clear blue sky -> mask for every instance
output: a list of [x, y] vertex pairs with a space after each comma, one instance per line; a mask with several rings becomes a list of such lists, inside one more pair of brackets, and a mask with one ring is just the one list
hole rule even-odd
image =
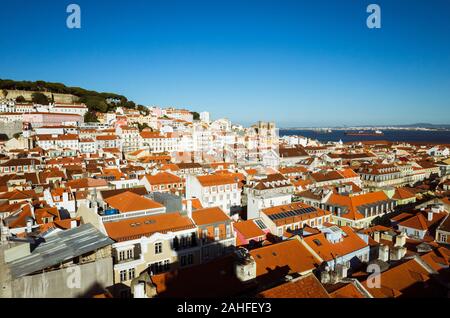
[[[21, 80], [46, 80], [103, 91], [121, 93], [140, 104], [185, 107], [198, 111], [209, 110], [214, 118], [223, 117], [245, 124], [259, 120], [274, 120], [281, 126], [349, 125], [362, 124], [397, 124], [421, 122], [450, 124], [450, 0], [334, 0], [326, 1], [204, 0], [117, 1], [109, 0], [16, 0], [2, 1], [0, 13], [0, 77]], [[82, 30], [66, 29], [66, 6], [71, 3], [80, 4], [82, 11]], [[366, 28], [366, 6], [377, 2], [382, 8], [382, 29], [375, 30]]]

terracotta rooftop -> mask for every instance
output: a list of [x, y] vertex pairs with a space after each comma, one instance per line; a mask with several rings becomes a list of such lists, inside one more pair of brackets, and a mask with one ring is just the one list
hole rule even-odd
[[362, 249], [369, 245], [360, 237], [348, 226], [345, 226], [340, 228], [343, 232], [342, 240], [334, 243], [329, 241], [324, 233], [317, 234], [308, 236], [303, 238], [304, 242], [312, 249], [325, 261], [330, 261], [339, 256], [343, 256]]
[[221, 209], [218, 207], [212, 207], [210, 208], [198, 209], [193, 211], [192, 214], [192, 218], [194, 221], [196, 225], [205, 225], [224, 222], [231, 221], [230, 217]]
[[164, 206], [152, 200], [142, 196], [130, 191], [127, 191], [122, 193], [109, 197], [104, 200], [108, 205], [122, 213], [160, 208], [164, 207]]
[[106, 222], [104, 225], [107, 233], [109, 237], [116, 241], [124, 241], [138, 239], [144, 236], [149, 236], [155, 233], [163, 233], [180, 231], [195, 228], [195, 224], [188, 217], [178, 213], [165, 213], [143, 217], [126, 219], [110, 222]]
[[197, 176], [197, 180], [199, 181], [202, 186], [208, 186], [206, 187], [213, 186], [229, 184], [237, 183], [239, 181], [234, 177], [226, 175], [206, 175], [204, 176]]
[[258, 297], [265, 298], [330, 298], [330, 296], [317, 278], [313, 274], [309, 274], [298, 278], [293, 281], [285, 283], [276, 287], [269, 289], [258, 294]]
[[259, 226], [255, 224], [254, 220], [245, 220], [247, 221], [242, 221], [233, 223], [233, 225], [234, 229], [242, 235], [246, 240], [250, 239], [265, 235], [265, 233]]

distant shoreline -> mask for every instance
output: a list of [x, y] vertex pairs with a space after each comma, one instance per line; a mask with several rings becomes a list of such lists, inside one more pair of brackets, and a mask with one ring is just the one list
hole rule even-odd
[[415, 127], [394, 127], [396, 128], [390, 127], [348, 127], [344, 128], [340, 127], [339, 128], [333, 127], [300, 127], [296, 128], [279, 128], [279, 130], [288, 131], [303, 130], [318, 131], [331, 129], [330, 130], [342, 131], [365, 130], [378, 130], [401, 131], [439, 131], [437, 132], [446, 131], [450, 131], [450, 128], [443, 127], [441, 128], [437, 128]]
[[336, 142], [341, 141], [344, 143], [360, 142], [365, 143], [398, 143], [405, 142], [411, 144], [422, 145], [426, 144], [430, 145], [434, 145], [438, 144], [443, 145], [450, 145], [450, 130], [430, 130], [398, 129], [386, 129], [382, 130], [384, 134], [381, 136], [346, 135], [344, 128], [339, 130], [335, 129], [330, 132], [322, 131], [318, 131], [314, 129], [280, 129], [279, 132], [280, 137], [287, 136], [301, 136], [322, 142]]

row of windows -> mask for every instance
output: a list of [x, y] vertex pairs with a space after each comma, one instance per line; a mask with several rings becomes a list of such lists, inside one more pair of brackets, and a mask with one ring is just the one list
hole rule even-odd
[[120, 273], [120, 281], [123, 282], [129, 280], [131, 280], [135, 278], [135, 269], [133, 268], [131, 268], [127, 270], [121, 270]]
[[181, 267], [189, 265], [192, 265], [193, 263], [194, 257], [193, 259], [193, 254], [187, 254], [189, 255], [184, 255], [180, 257], [180, 263]]
[[[214, 229], [214, 238], [215, 240], [219, 240], [220, 238], [220, 228], [217, 226], [215, 226]], [[232, 225], [228, 224], [226, 226], [226, 238], [232, 237], [231, 236], [231, 226]], [[204, 240], [208, 238], [208, 231], [207, 229], [203, 229], [202, 232], [202, 239]]]
[[[217, 198], [219, 201], [223, 201], [225, 197], [222, 193], [221, 195], [217, 196], [205, 196], [204, 199], [207, 202], [213, 202], [217, 201]], [[233, 199], [237, 199], [237, 193], [233, 193], [232, 197]], [[226, 196], [226, 200], [230, 200], [231, 198], [230, 194], [227, 194]]]
[[[178, 184], [176, 183], [172, 184], [167, 184], [167, 189], [176, 188], [182, 188], [183, 186], [183, 184], [181, 183]], [[166, 185], [159, 185], [159, 187], [157, 186], [153, 186], [153, 190], [164, 190], [166, 187]]]
[[[322, 218], [312, 219], [303, 223], [298, 223], [291, 225], [285, 227], [286, 230], [295, 230], [303, 228], [306, 224], [307, 225], [311, 227], [319, 227], [321, 226], [323, 222], [328, 222], [330, 221], [330, 217], [329, 216]], [[283, 227], [279, 227], [281, 228], [278, 228], [278, 235], [281, 236], [283, 235]]]
[[211, 188], [211, 192], [208, 187], [205, 187], [205, 193], [209, 193], [209, 192], [213, 193], [218, 192], [230, 191], [230, 189], [235, 190], [237, 189], [237, 185], [235, 184], [229, 185], [231, 184], [226, 184], [228, 185], [214, 186], [210, 187]]
[[153, 275], [156, 274], [158, 274], [169, 270], [170, 268], [170, 261], [168, 260], [163, 260], [165, 261], [161, 261], [153, 263], [150, 266], [150, 270]]
[[[29, 166], [17, 166], [17, 170], [16, 167], [12, 166], [10, 167], [5, 167], [3, 168], [3, 172], [7, 172], [11, 171], [12, 172], [21, 172], [23, 168], [23, 171], [27, 171], [29, 170]], [[31, 166], [30, 167], [31, 169]]]
[[119, 251], [118, 256], [119, 261], [127, 260], [128, 259], [132, 259], [134, 256], [134, 251], [133, 249], [129, 249], [127, 250]]

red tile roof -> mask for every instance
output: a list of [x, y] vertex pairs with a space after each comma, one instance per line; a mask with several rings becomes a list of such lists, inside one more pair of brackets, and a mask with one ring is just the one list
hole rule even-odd
[[233, 223], [233, 228], [234, 226], [235, 231], [239, 232], [247, 240], [265, 235], [265, 232], [258, 227], [255, 223], [254, 220], [247, 220], [245, 221], [237, 222]]
[[267, 290], [260, 293], [257, 297], [266, 298], [330, 298], [328, 293], [316, 277], [312, 274], [309, 274], [298, 278], [293, 281], [285, 283], [276, 287]]
[[110, 206], [115, 209], [117, 209], [122, 213], [137, 211], [154, 209], [163, 207], [163, 205], [152, 200], [144, 197], [133, 192], [128, 191], [106, 198], [104, 201]]
[[104, 224], [107, 234], [116, 241], [124, 241], [138, 239], [144, 236], [149, 236], [155, 233], [163, 233], [180, 231], [195, 228], [195, 224], [188, 217], [178, 213], [165, 213], [143, 217], [126, 219], [118, 221], [108, 222]]
[[218, 207], [212, 207], [210, 208], [198, 209], [192, 212], [192, 219], [194, 220], [195, 224], [200, 226], [202, 225], [206, 225], [216, 223], [221, 223], [226, 222], [231, 220], [229, 216], [221, 209]]

